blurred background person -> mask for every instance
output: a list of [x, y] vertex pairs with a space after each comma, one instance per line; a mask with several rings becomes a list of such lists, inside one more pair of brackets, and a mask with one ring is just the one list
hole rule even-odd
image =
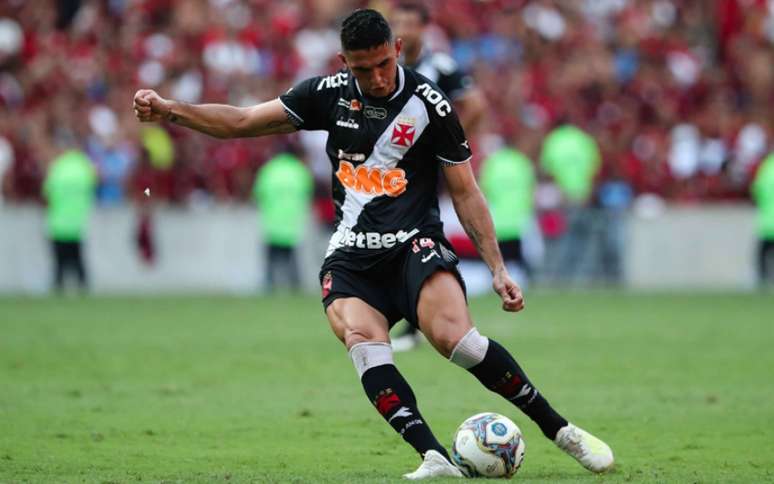
[[390, 22], [395, 37], [403, 39], [402, 56], [401, 63], [418, 72], [437, 84], [452, 101], [465, 131], [469, 138], [473, 136], [486, 110], [486, 100], [480, 90], [474, 86], [473, 78], [462, 70], [454, 59], [447, 53], [440, 50], [439, 42], [438, 27], [430, 24], [430, 15], [427, 5], [422, 2], [398, 2], [393, 9]]
[[258, 208], [265, 247], [266, 261], [266, 270], [265, 285], [266, 291], [271, 292], [277, 289], [280, 281], [287, 283], [292, 290], [299, 291], [301, 286], [296, 249], [309, 227], [309, 221], [314, 184], [312, 175], [304, 164], [296, 155], [287, 152], [279, 154], [271, 159], [259, 170], [255, 180], [253, 192]]
[[774, 286], [774, 153], [771, 153], [762, 163], [758, 170], [752, 185], [752, 194], [758, 209], [759, 246], [758, 251], [758, 272], [760, 284], [764, 286]]
[[536, 178], [532, 161], [514, 147], [505, 146], [487, 157], [482, 163], [479, 176], [481, 188], [491, 211], [499, 247], [509, 271], [523, 288], [527, 286], [530, 268], [524, 253], [523, 238], [527, 231], [532, 227], [534, 214], [534, 193]]
[[[401, 64], [413, 69], [437, 84], [452, 102], [468, 139], [472, 138], [486, 110], [486, 101], [481, 91], [473, 85], [473, 78], [462, 71], [455, 60], [448, 54], [439, 50], [437, 46], [432, 46], [433, 39], [438, 40], [437, 27], [430, 24], [430, 12], [423, 2], [398, 2], [391, 13], [390, 21], [394, 36], [403, 40]], [[394, 351], [406, 351], [413, 348], [422, 338], [417, 328], [407, 324], [396, 331], [396, 336], [391, 339]]]
[[52, 161], [47, 172], [43, 187], [44, 196], [47, 202], [47, 225], [54, 258], [54, 288], [60, 292], [64, 289], [65, 273], [73, 272], [77, 278], [79, 288], [83, 291], [87, 290], [88, 278], [83, 256], [82, 243], [90, 212], [94, 203], [97, 180], [96, 173], [89, 158], [80, 150], [71, 148], [63, 152]]
[[584, 268], [588, 272], [587, 261], [593, 232], [594, 216], [590, 209], [590, 205], [594, 184], [594, 179], [600, 167], [600, 154], [598, 145], [594, 138], [576, 126], [566, 123], [561, 123], [548, 134], [543, 142], [541, 155], [541, 166], [552, 178], [562, 195], [565, 223], [565, 230], [548, 250], [548, 276], [552, 282], [576, 282], [582, 277]]

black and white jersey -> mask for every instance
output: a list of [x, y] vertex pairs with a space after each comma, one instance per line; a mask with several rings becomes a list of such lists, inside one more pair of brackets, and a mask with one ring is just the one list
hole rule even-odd
[[462, 97], [473, 84], [472, 78], [461, 70], [456, 61], [450, 55], [440, 52], [430, 52], [423, 50], [415, 64], [408, 67], [424, 76], [436, 84], [450, 99], [454, 101]]
[[330, 76], [307, 79], [291, 89], [279, 98], [290, 118], [299, 129], [329, 131], [326, 151], [333, 168], [332, 179], [337, 228], [330, 241], [326, 255], [326, 264], [340, 262], [344, 265], [367, 268], [379, 262], [419, 234], [442, 237], [443, 233], [438, 207], [437, 188], [440, 165], [467, 163], [471, 153], [462, 128], [449, 100], [435, 84], [423, 76], [398, 66], [396, 91], [387, 98], [371, 98], [364, 95], [350, 72], [346, 70]]

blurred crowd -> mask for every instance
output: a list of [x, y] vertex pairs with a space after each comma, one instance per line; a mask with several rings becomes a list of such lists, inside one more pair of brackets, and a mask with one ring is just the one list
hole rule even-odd
[[[318, 140], [300, 135], [224, 142], [169, 125], [139, 125], [130, 109], [133, 93], [140, 87], [157, 89], [161, 95], [193, 103], [214, 102], [248, 105], [276, 97], [299, 79], [338, 69], [338, 23], [351, 9], [368, 5], [389, 13], [392, 3], [345, 0], [33, 0], [4, 0], [0, 5], [0, 201], [40, 201], [47, 164], [64, 149], [78, 148], [87, 154], [98, 174], [98, 202], [107, 206], [140, 197], [147, 186], [157, 200], [179, 203], [250, 200], [257, 169], [279, 151], [301, 152], [315, 176], [318, 195], [324, 197], [330, 173]], [[433, 49], [449, 52], [472, 76], [489, 101], [487, 116], [471, 138], [480, 159], [506, 142], [515, 145], [532, 160], [539, 160], [544, 137], [560, 123], [573, 123], [596, 139], [602, 158], [596, 186], [611, 182], [625, 185], [635, 194], [653, 194], [675, 202], [747, 198], [752, 177], [761, 159], [771, 150], [774, 91], [774, 1], [768, 0], [449, 0], [428, 2], [434, 17], [426, 41]]]

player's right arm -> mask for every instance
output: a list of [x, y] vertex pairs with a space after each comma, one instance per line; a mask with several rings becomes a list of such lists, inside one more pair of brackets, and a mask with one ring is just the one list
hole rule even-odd
[[152, 90], [138, 90], [134, 97], [134, 113], [141, 122], [155, 122], [163, 120], [175, 123], [218, 138], [254, 137], [275, 134], [289, 133], [297, 130], [283, 104], [277, 99], [249, 107], [239, 107], [222, 104], [189, 104], [163, 98]]

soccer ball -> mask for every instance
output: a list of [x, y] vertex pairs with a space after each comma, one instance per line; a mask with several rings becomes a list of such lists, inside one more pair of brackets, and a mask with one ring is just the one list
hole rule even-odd
[[455, 465], [468, 477], [512, 477], [520, 467], [523, 461], [525, 449], [525, 443], [519, 428], [515, 423], [506, 417], [495, 413], [480, 413], [469, 418], [460, 425], [455, 434], [452, 449], [452, 459]]

